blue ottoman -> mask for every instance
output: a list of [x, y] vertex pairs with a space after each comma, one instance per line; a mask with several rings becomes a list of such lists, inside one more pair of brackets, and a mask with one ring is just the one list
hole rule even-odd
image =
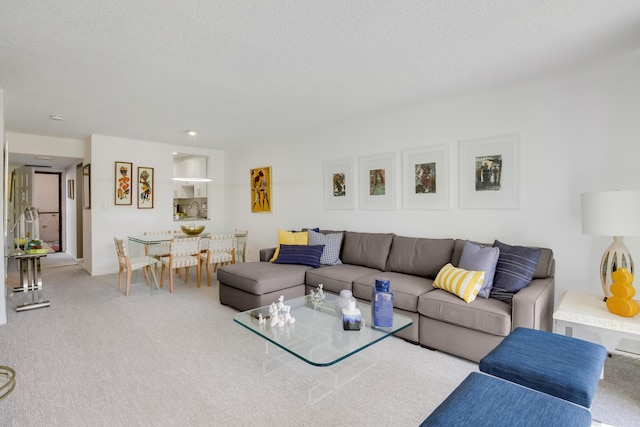
[[574, 338], [543, 331], [525, 328], [517, 328], [509, 335], [493, 350], [481, 360], [479, 365], [480, 371], [577, 404], [589, 408], [594, 396], [607, 354], [606, 349], [600, 345]]
[[587, 427], [591, 426], [591, 414], [589, 410], [583, 407], [561, 399], [494, 377], [475, 372], [469, 375], [447, 398], [436, 410], [422, 422], [421, 426], [454, 426], [459, 427], [468, 426], [517, 427], [530, 426], [561, 427], [583, 426]]

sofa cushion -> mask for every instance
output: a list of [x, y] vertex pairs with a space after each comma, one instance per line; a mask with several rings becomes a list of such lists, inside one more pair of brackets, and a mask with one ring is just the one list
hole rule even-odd
[[440, 289], [436, 289], [421, 295], [418, 299], [418, 311], [421, 315], [444, 322], [474, 330], [498, 336], [507, 336], [511, 330], [511, 306], [504, 302], [492, 298], [484, 299], [480, 298], [468, 304], [456, 296]]
[[333, 293], [339, 294], [341, 290], [352, 290], [352, 284], [354, 280], [360, 277], [367, 276], [374, 274], [381, 274], [380, 270], [373, 269], [357, 265], [345, 264], [331, 266], [321, 266], [320, 268], [308, 270], [305, 279], [305, 284], [316, 288], [319, 284], [323, 284], [323, 289]]
[[305, 266], [307, 265], [291, 264], [278, 264], [266, 262], [247, 262], [222, 266], [217, 269], [217, 277], [219, 282], [255, 295], [260, 295], [280, 290], [304, 283], [305, 276], [305, 272], [313, 267]]
[[308, 245], [308, 231], [300, 232], [295, 232], [278, 229], [278, 245], [273, 256], [270, 260], [270, 262], [274, 262], [277, 258], [279, 254], [280, 244], [296, 245]]
[[474, 301], [483, 283], [485, 275], [485, 271], [469, 271], [459, 268], [454, 267], [449, 263], [443, 266], [433, 282], [434, 287], [442, 289], [459, 297], [468, 303]]
[[371, 268], [384, 271], [393, 237], [392, 233], [383, 234], [381, 233], [363, 233], [346, 231], [343, 238], [344, 242], [341, 257], [343, 263], [357, 265]]
[[453, 239], [441, 239], [413, 238], [395, 235], [393, 238], [391, 249], [385, 270], [433, 279], [435, 278], [442, 266], [450, 262], [454, 243]]
[[320, 264], [325, 265], [334, 265], [343, 263], [339, 259], [343, 235], [342, 233], [336, 233], [324, 234], [310, 230], [309, 231], [308, 245], [324, 245], [324, 249], [320, 260]]
[[287, 245], [283, 244], [279, 246], [280, 248], [279, 254], [274, 262], [278, 264], [298, 264], [307, 265], [313, 267], [320, 267], [320, 259], [323, 253], [324, 245], [313, 245], [309, 246], [301, 245]]
[[537, 267], [538, 261], [541, 254], [541, 249], [519, 246], [511, 246], [496, 240], [493, 247], [498, 247], [500, 251], [496, 268], [493, 287], [500, 292], [509, 292], [514, 293], [528, 285], [532, 279]]
[[486, 247], [467, 241], [464, 246], [460, 261], [458, 267], [467, 270], [477, 271], [480, 270], [485, 272], [484, 282], [478, 293], [479, 297], [488, 298], [492, 287], [497, 263], [499, 255], [499, 248], [491, 247]]
[[354, 297], [371, 302], [372, 291], [375, 286], [375, 280], [378, 278], [387, 278], [390, 282], [390, 289], [394, 295], [394, 308], [398, 308], [410, 312], [417, 312], [418, 298], [422, 294], [433, 290], [433, 280], [422, 277], [392, 272], [382, 272], [360, 277], [353, 281], [353, 293]]

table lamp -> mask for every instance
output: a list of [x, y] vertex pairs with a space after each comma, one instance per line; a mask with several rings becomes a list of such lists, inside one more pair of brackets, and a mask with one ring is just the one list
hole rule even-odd
[[613, 243], [605, 250], [600, 267], [600, 278], [606, 301], [612, 294], [609, 288], [613, 281], [611, 274], [619, 268], [626, 268], [632, 275], [634, 271], [634, 265], [629, 251], [623, 241], [623, 236], [640, 235], [640, 191], [624, 191], [610, 191], [586, 193], [581, 195], [581, 205], [582, 227], [583, 234], [606, 236], [613, 236]]

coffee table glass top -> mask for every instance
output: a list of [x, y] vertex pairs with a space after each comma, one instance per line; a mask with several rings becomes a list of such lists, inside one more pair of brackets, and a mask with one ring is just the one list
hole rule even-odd
[[[370, 305], [359, 302], [358, 307], [362, 314], [362, 328], [358, 331], [343, 331], [342, 317], [335, 312], [335, 302], [337, 297], [331, 294], [325, 294], [326, 298], [323, 304], [314, 307], [309, 296], [302, 297], [284, 301], [285, 305], [290, 306], [290, 315], [295, 318], [295, 323], [282, 326], [271, 326], [271, 320], [268, 306], [242, 312], [234, 316], [234, 321], [291, 354], [308, 363], [315, 366], [330, 366], [411, 325], [412, 321], [409, 317], [393, 313], [393, 326], [389, 328], [372, 327]], [[259, 320], [260, 313], [265, 320], [262, 325]]]

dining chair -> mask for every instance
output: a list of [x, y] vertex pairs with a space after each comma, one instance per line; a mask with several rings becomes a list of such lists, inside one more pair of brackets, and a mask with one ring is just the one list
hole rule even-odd
[[235, 257], [236, 237], [233, 233], [228, 235], [211, 235], [206, 239], [207, 243], [206, 251], [200, 254], [201, 271], [203, 263], [205, 265], [207, 276], [207, 285], [211, 286], [210, 276], [211, 264], [213, 264], [213, 272], [215, 273], [219, 265], [235, 264]]
[[115, 245], [119, 264], [118, 289], [119, 291], [121, 288], [122, 276], [124, 271], [126, 270], [126, 281], [125, 296], [128, 296], [130, 288], [131, 275], [133, 270], [143, 269], [144, 274], [147, 284], [150, 285], [149, 272], [149, 268], [156, 265], [160, 261], [148, 256], [130, 258], [128, 248], [127, 242], [123, 239], [114, 238]]
[[249, 230], [235, 229], [234, 234], [236, 237], [236, 256], [238, 261], [246, 262], [246, 249], [248, 238]]
[[189, 266], [196, 266], [197, 272], [197, 283], [199, 288], [201, 276], [199, 254], [200, 256], [200, 236], [195, 237], [189, 237], [183, 238], [173, 237], [170, 243], [170, 255], [161, 257], [162, 266], [160, 286], [163, 287], [165, 269], [169, 268], [170, 293], [173, 293], [173, 273], [174, 269], [185, 268], [185, 283], [188, 283], [189, 271]]

